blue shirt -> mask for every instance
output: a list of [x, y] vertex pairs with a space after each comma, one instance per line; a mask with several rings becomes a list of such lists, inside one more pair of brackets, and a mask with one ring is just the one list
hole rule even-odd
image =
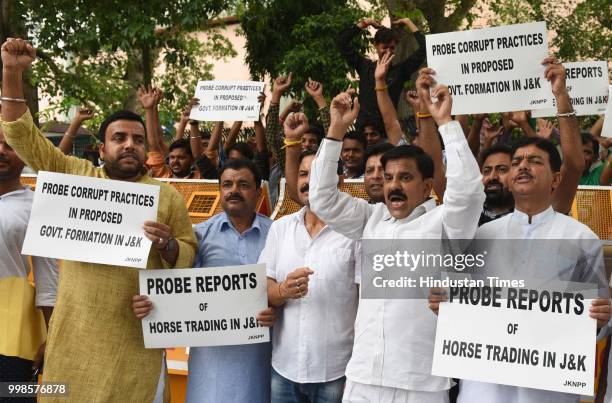
[[[271, 343], [260, 343], [258, 344], [211, 347], [195, 347], [190, 349], [187, 395], [187, 403], [270, 403]], [[210, 267], [231, 266], [257, 263], [259, 256], [265, 245], [267, 235], [272, 222], [268, 217], [257, 214], [250, 229], [240, 234], [231, 223], [227, 215], [223, 212], [196, 226], [195, 230], [198, 240], [198, 249], [194, 267]]]

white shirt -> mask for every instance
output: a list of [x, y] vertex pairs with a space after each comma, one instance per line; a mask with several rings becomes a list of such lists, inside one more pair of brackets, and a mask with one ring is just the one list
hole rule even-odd
[[289, 273], [301, 267], [307, 267], [314, 271], [309, 280], [307, 296], [299, 299], [289, 299], [279, 311], [279, 315], [272, 332], [272, 366], [281, 376], [298, 383], [316, 383], [332, 381], [343, 376], [352, 351], [355, 319], [358, 304], [357, 269], [360, 259], [359, 242], [349, 239], [326, 226], [312, 239], [304, 225], [305, 207], [299, 211], [275, 221], [270, 228], [264, 249], [258, 261], [267, 265], [267, 276], [279, 282], [284, 281]]
[[[503, 217], [485, 224], [478, 229], [476, 237], [480, 239], [521, 239], [576, 240], [573, 245], [579, 244], [591, 256], [587, 265], [592, 271], [589, 277], [601, 283], [603, 273], [591, 268], [596, 267], [603, 268], [603, 257], [600, 243], [597, 236], [588, 227], [576, 220], [563, 214], [556, 212], [550, 207], [544, 211], [533, 216], [530, 224], [528, 215], [518, 210]], [[476, 401], [484, 401], [494, 403], [576, 403], [580, 402], [580, 396], [571, 394], [489, 383], [461, 380], [458, 403], [470, 403]], [[549, 273], [538, 273], [542, 277], [567, 280], [572, 274], [552, 264], [539, 264], [537, 269], [548, 268], [553, 270]], [[549, 246], [570, 249], [570, 243], [560, 242], [551, 242]], [[551, 250], [544, 253], [554, 259], [560, 254], [560, 250]], [[522, 265], [522, 258], [515, 255], [514, 262], [518, 265]], [[537, 270], [534, 267], [526, 270]], [[509, 265], [504, 268], [510, 270]]]
[[[27, 278], [30, 271], [28, 256], [21, 254], [24, 239], [29, 219], [34, 193], [29, 187], [21, 189], [0, 196], [0, 279], [10, 277], [18, 277]], [[36, 305], [40, 307], [45, 306], [55, 306], [58, 273], [56, 260], [32, 256], [36, 289]]]
[[[336, 168], [342, 144], [328, 139], [324, 140], [311, 167], [309, 198], [312, 211], [336, 231], [353, 239], [440, 239], [445, 236], [451, 239], [471, 239], [475, 233], [485, 196], [479, 169], [459, 124], [453, 121], [439, 128], [446, 148], [447, 164], [446, 174], [447, 186], [442, 205], [436, 207], [435, 200], [429, 200], [420, 205], [406, 218], [396, 219], [391, 216], [385, 204], [370, 205], [367, 201], [353, 197], [338, 190]], [[404, 299], [360, 299], [355, 328], [355, 339], [352, 356], [348, 365], [346, 375], [349, 380], [360, 383], [420, 391], [437, 391], [449, 389], [451, 385], [448, 378], [432, 376], [431, 371], [437, 317], [428, 309], [426, 300]]]

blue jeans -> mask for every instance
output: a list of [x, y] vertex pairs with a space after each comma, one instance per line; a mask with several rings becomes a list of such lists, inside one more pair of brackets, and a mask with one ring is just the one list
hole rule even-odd
[[345, 376], [333, 381], [318, 383], [297, 383], [285, 378], [272, 369], [271, 392], [271, 403], [341, 403], [346, 380]]

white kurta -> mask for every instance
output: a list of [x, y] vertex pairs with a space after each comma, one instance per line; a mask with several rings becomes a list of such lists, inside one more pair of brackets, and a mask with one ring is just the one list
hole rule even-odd
[[307, 267], [315, 272], [309, 278], [307, 295], [299, 299], [290, 299], [279, 310], [279, 314], [272, 333], [272, 367], [283, 377], [298, 383], [318, 383], [332, 381], [343, 377], [352, 351], [355, 319], [358, 302], [358, 292], [356, 272], [360, 257], [359, 242], [345, 237], [326, 226], [312, 239], [304, 226], [305, 207], [296, 213], [283, 217], [272, 224], [258, 263], [266, 263], [267, 276], [279, 282], [284, 281], [289, 273], [301, 267]]
[[[459, 124], [453, 121], [439, 128], [445, 145], [447, 161], [447, 186], [442, 205], [436, 207], [435, 200], [429, 200], [418, 206], [408, 217], [401, 219], [392, 218], [385, 204], [370, 205], [365, 200], [352, 197], [338, 190], [336, 170], [342, 143], [327, 139], [323, 142], [311, 167], [309, 199], [312, 211], [336, 231], [353, 239], [440, 239], [444, 237], [452, 239], [469, 239], [474, 236], [485, 196], [478, 166], [472, 154]], [[360, 299], [355, 328], [355, 338], [352, 356], [348, 364], [346, 376], [351, 381], [368, 385], [375, 385], [409, 390], [434, 392], [449, 389], [451, 385], [449, 378], [431, 376], [431, 370], [437, 317], [428, 309], [426, 300], [404, 299]]]
[[[28, 261], [28, 256], [21, 254], [26, 231], [29, 220], [34, 194], [31, 188], [27, 187], [0, 196], [0, 278], [15, 277], [27, 278], [30, 271], [30, 265]], [[32, 256], [32, 260], [36, 287], [36, 306], [50, 307], [55, 305], [58, 277], [57, 261], [53, 259]]]
[[[483, 239], [529, 239], [572, 240], [588, 249], [597, 248], [588, 252], [591, 256], [589, 267], [592, 273], [579, 273], [580, 278], [587, 275], [589, 280], [601, 283], [603, 273], [598, 269], [602, 269], [603, 259], [601, 246], [596, 235], [586, 226], [572, 218], [556, 212], [551, 207], [532, 217], [531, 222], [526, 214], [518, 210], [499, 219], [485, 224], [478, 229], [476, 238]], [[464, 380], [460, 380], [458, 403], [471, 403], [477, 401], [496, 403], [576, 403], [580, 402], [580, 396], [556, 392]], [[567, 279], [573, 275], [565, 271], [561, 273], [556, 272], [539, 273], [541, 277]], [[538, 269], [547, 268], [557, 270], [550, 265], [540, 265]], [[550, 251], [552, 260], [555, 255], [555, 251]], [[520, 256], [514, 262], [521, 262]]]

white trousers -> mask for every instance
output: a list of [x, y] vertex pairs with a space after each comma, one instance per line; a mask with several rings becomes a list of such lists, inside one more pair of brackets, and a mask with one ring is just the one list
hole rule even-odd
[[449, 403], [448, 390], [442, 391], [431, 392], [407, 390], [403, 389], [373, 385], [368, 385], [354, 382], [347, 380], [343, 398], [343, 403]]

